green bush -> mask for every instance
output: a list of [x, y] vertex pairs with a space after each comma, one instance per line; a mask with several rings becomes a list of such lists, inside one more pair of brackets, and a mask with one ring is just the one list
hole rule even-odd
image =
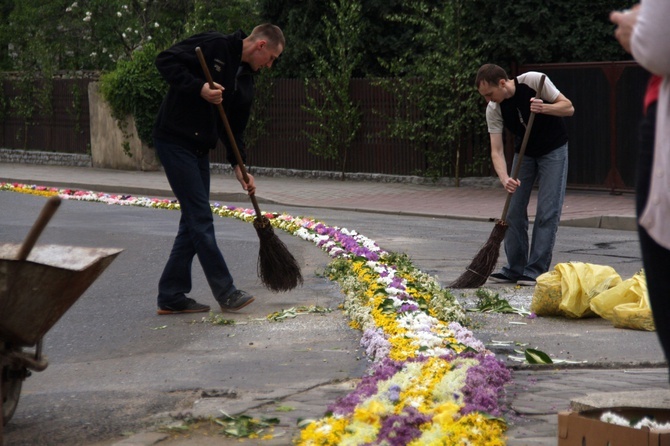
[[[120, 123], [129, 116], [133, 116], [140, 140], [149, 146], [153, 145], [151, 135], [154, 121], [163, 97], [167, 90], [167, 85], [160, 75], [154, 63], [159, 51], [151, 43], [133, 53], [133, 59], [128, 61], [123, 60], [118, 62], [115, 70], [101, 76], [100, 83], [101, 94], [111, 107], [113, 116]], [[126, 128], [121, 128], [126, 134]]]

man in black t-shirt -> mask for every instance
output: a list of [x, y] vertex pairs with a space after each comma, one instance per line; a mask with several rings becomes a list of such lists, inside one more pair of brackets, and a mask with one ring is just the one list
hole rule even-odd
[[[488, 279], [500, 283], [516, 283], [520, 285], [534, 285], [538, 276], [549, 269], [565, 193], [568, 163], [568, 137], [563, 117], [574, 115], [574, 108], [570, 100], [561, 93], [547, 77], [539, 99], [534, 99], [543, 73], [531, 72], [522, 74], [510, 80], [503, 68], [493, 64], [485, 64], [479, 70], [474, 83], [479, 92], [488, 102], [486, 117], [490, 138], [492, 162], [501, 183], [512, 196], [506, 219], [507, 227], [504, 243], [508, 263], [500, 272], [492, 274]], [[517, 179], [509, 177], [504, 153], [503, 130], [508, 129], [515, 137], [515, 153], [513, 165], [515, 165], [531, 112], [536, 114]], [[527, 209], [533, 187], [536, 181], [538, 185], [537, 209], [530, 246], [528, 238], [528, 214]]]

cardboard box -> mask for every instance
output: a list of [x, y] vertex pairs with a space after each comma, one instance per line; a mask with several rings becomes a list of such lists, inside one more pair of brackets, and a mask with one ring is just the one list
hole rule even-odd
[[617, 425], [600, 421], [601, 414], [609, 411], [619, 415], [630, 421], [636, 422], [645, 417], [651, 418], [660, 423], [670, 422], [670, 410], [664, 409], [614, 407], [609, 408], [590, 410], [578, 412], [559, 412], [558, 417], [558, 446], [670, 446], [670, 430], [662, 430], [645, 428], [639, 429]]

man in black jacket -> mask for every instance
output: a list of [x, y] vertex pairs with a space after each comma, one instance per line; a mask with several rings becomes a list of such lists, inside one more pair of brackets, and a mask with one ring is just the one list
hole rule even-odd
[[[251, 194], [255, 192], [254, 177], [248, 174], [249, 181], [245, 183], [215, 105], [222, 103], [243, 159], [246, 160], [243, 133], [249, 118], [253, 96], [253, 73], [263, 68], [270, 68], [283, 51], [285, 43], [282, 31], [272, 24], [258, 25], [248, 37], [241, 30], [227, 36], [213, 31], [195, 35], [160, 53], [156, 60], [156, 66], [169, 85], [169, 90], [163, 101], [157, 116], [153, 132], [154, 144], [170, 185], [181, 206], [181, 219], [172, 250], [159, 282], [158, 302], [158, 314], [207, 312], [211, 308], [186, 296], [191, 290], [191, 267], [194, 256], [197, 255], [214, 296], [223, 311], [236, 311], [251, 303], [255, 298], [234, 286], [232, 277], [216, 241], [209, 198], [210, 182], [209, 153], [220, 139], [227, 149], [227, 158], [244, 190]], [[214, 89], [210, 88], [196, 54], [195, 47], [200, 47], [214, 80]]]

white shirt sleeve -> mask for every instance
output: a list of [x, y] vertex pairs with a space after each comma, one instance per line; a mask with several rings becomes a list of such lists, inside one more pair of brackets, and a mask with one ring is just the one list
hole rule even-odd
[[[544, 101], [553, 103], [557, 98], [559, 96], [560, 92], [550, 79], [545, 74], [545, 80], [542, 92], [541, 93], [540, 98]], [[543, 73], [532, 71], [517, 76], [518, 82], [523, 83], [527, 85], [536, 91], [539, 89], [540, 80]]]
[[651, 72], [660, 75], [670, 75], [670, 0], [643, 0], [640, 9], [631, 42], [633, 56], [642, 66]]
[[488, 129], [488, 132], [494, 134], [499, 133], [503, 133], [504, 129], [504, 123], [500, 106], [496, 102], [490, 101], [486, 109], [486, 117]]

